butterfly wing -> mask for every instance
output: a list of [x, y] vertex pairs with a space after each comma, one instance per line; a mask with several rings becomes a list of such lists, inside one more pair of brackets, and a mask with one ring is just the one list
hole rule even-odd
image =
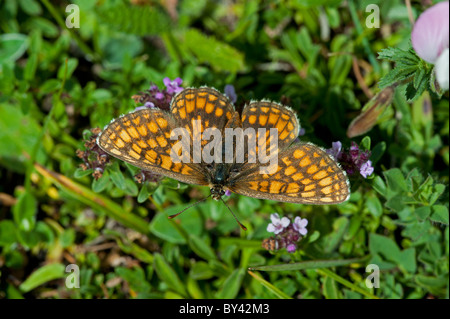
[[203, 185], [208, 185], [202, 173], [200, 165], [193, 163], [178, 162], [172, 160], [171, 151], [178, 140], [170, 140], [172, 130], [177, 126], [176, 122], [172, 115], [158, 108], [150, 108], [137, 111], [127, 114], [111, 122], [101, 133], [98, 137], [97, 142], [100, 148], [109, 154], [142, 169], [151, 171], [177, 180], [185, 183]]
[[[290, 145], [297, 137], [299, 132], [300, 126], [297, 116], [290, 108], [274, 102], [265, 101], [252, 102], [244, 107], [241, 118], [242, 126], [244, 132], [249, 132], [245, 141], [245, 159], [244, 163], [253, 163], [253, 168], [259, 165], [257, 160], [261, 155], [265, 156], [270, 154], [271, 157], [275, 156]], [[256, 141], [253, 144], [249, 143], [250, 140]]]
[[[175, 96], [171, 104], [171, 113], [176, 120], [178, 127], [184, 128], [189, 132], [192, 140], [197, 132], [197, 139], [206, 128], [216, 128], [222, 131], [226, 124], [232, 117], [235, 111], [233, 106], [228, 98], [213, 88], [203, 87], [199, 88], [187, 88]], [[196, 127], [197, 122], [200, 126]]]
[[238, 194], [256, 198], [274, 200], [286, 202], [312, 204], [337, 204], [346, 201], [350, 195], [349, 183], [346, 174], [339, 166], [337, 162], [322, 149], [312, 144], [300, 143], [295, 143], [278, 154], [278, 162], [274, 171], [269, 174], [261, 173], [258, 167], [253, 166], [249, 164], [243, 167], [242, 171], [233, 178], [227, 186], [230, 190]]

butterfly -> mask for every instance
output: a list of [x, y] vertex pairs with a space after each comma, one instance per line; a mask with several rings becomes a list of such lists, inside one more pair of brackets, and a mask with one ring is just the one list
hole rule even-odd
[[[148, 108], [135, 111], [114, 120], [98, 135], [97, 142], [98, 146], [112, 156], [138, 167], [185, 183], [209, 186], [212, 199], [221, 200], [227, 191], [251, 197], [285, 202], [309, 204], [336, 204], [346, 201], [349, 197], [350, 191], [348, 178], [335, 159], [323, 149], [310, 143], [299, 142], [297, 139], [300, 128], [299, 120], [291, 108], [271, 101], [253, 101], [245, 105], [241, 114], [237, 112], [228, 98], [215, 89], [206, 87], [184, 89], [173, 98], [169, 111], [156, 108]], [[205, 153], [209, 141], [201, 138], [207, 133], [212, 131], [220, 133], [218, 142], [222, 142], [222, 154], [212, 160], [195, 159], [195, 150]], [[262, 149], [268, 151], [275, 164], [269, 163], [270, 169], [261, 170], [263, 165], [255, 159]], [[226, 140], [226, 133], [230, 130], [241, 129], [245, 132], [250, 132], [243, 140], [236, 137]], [[187, 140], [180, 146], [180, 141], [173, 138], [173, 132], [180, 129], [184, 130]], [[183, 155], [185, 160], [179, 160]], [[224, 160], [228, 155], [228, 161]]]

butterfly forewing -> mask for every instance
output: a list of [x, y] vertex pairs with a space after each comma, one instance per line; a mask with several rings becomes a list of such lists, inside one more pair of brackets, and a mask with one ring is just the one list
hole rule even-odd
[[173, 178], [182, 182], [193, 184], [206, 185], [207, 183], [204, 177], [199, 171], [199, 166], [191, 163], [173, 161], [171, 151], [178, 140], [171, 140], [171, 131], [176, 127], [176, 122], [170, 113], [155, 108], [136, 111], [123, 116], [115, 120], [108, 125], [99, 136], [97, 143], [103, 150], [111, 155], [142, 169]]

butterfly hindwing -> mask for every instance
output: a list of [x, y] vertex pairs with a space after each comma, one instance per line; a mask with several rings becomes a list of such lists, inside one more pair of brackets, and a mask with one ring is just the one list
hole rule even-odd
[[295, 143], [279, 154], [278, 158], [278, 162], [273, 171], [269, 174], [262, 173], [259, 169], [249, 165], [242, 167], [242, 172], [230, 184], [229, 189], [235, 193], [257, 198], [276, 200], [285, 202], [315, 204], [336, 204], [347, 200], [350, 192], [346, 175], [333, 158], [328, 155], [324, 150], [312, 144], [300, 143]]

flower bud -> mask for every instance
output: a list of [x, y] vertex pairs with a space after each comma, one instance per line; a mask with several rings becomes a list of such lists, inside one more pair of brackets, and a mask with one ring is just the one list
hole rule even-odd
[[391, 103], [394, 93], [394, 86], [390, 86], [385, 88], [372, 98], [363, 108], [361, 114], [352, 121], [348, 128], [347, 132], [347, 136], [351, 138], [362, 135], [366, 133], [372, 129], [376, 123], [379, 117]]

